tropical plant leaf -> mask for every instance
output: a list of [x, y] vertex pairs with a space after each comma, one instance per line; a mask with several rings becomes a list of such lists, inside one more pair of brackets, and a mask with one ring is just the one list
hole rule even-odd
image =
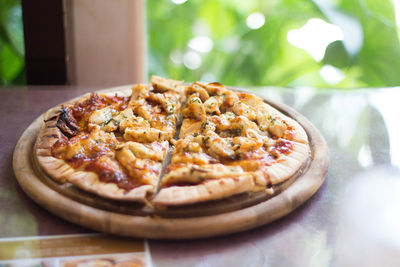
[[0, 84], [26, 84], [26, 78], [24, 56], [25, 53], [24, 46], [21, 4], [20, 0], [1, 0], [0, 3]]
[[8, 44], [3, 44], [1, 45], [0, 46], [0, 60], [1, 58], [0, 65], [0, 75], [2, 78], [4, 83], [9, 84], [16, 78], [22, 69], [24, 65], [22, 60], [14, 51]]
[[[149, 54], [149, 74], [160, 74], [190, 81], [210, 76], [225, 84], [246, 86], [263, 85], [294, 86], [309, 85], [307, 86], [350, 88], [365, 86], [389, 86], [400, 85], [400, 76], [396, 72], [400, 67], [400, 47], [392, 0], [338, 0], [332, 2], [330, 14], [326, 13], [326, 9], [321, 8], [321, 1], [297, 0], [268, 1], [256, 0], [191, 0], [179, 5], [169, 1], [148, 0]], [[341, 40], [332, 43], [327, 47], [324, 59], [318, 62], [307, 52], [288, 43], [287, 35], [290, 30], [302, 27], [310, 18], [319, 18], [327, 22], [335, 23], [342, 18], [347, 18], [347, 23], [355, 23], [362, 35], [359, 45], [349, 53], [348, 49], [349, 39]], [[207, 35], [213, 40], [213, 49], [207, 53], [198, 53], [202, 60], [200, 66], [193, 70], [185, 66], [184, 55], [189, 51], [188, 42], [197, 35]], [[338, 84], [328, 84], [320, 75], [321, 68], [327, 64], [334, 66], [342, 70], [345, 76]], [[246, 24], [246, 20], [252, 12], [261, 12], [265, 17], [265, 24], [257, 29], [250, 29]]]

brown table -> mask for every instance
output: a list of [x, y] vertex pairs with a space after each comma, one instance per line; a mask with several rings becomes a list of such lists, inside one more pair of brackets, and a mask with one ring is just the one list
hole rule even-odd
[[[294, 90], [278, 88], [254, 88], [260, 93], [274, 100], [288, 104], [303, 114], [319, 129], [329, 145], [331, 156], [330, 166], [327, 179], [318, 192], [302, 206], [287, 216], [277, 221], [250, 231], [211, 239], [180, 241], [148, 241], [152, 260], [155, 266], [350, 266], [356, 263], [364, 262], [363, 266], [372, 266], [377, 263], [400, 264], [400, 231], [394, 225], [400, 225], [400, 173], [397, 168], [400, 164], [400, 110], [398, 102], [400, 98], [400, 88], [384, 89], [361, 89], [349, 91], [330, 91], [305, 88]], [[91, 233], [92, 231], [72, 224], [51, 214], [30, 200], [18, 186], [12, 168], [12, 155], [14, 147], [24, 130], [33, 120], [50, 107], [91, 90], [83, 88], [67, 87], [45, 87], [4, 87], [0, 89], [0, 113], [2, 124], [0, 134], [0, 238], [11, 237], [40, 236]]]

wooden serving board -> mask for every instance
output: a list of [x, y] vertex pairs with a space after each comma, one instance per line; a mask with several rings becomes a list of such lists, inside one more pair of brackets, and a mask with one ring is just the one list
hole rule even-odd
[[[24, 132], [15, 148], [13, 158], [13, 168], [18, 181], [23, 190], [37, 203], [51, 212], [71, 222], [103, 232], [135, 237], [165, 239], [183, 239], [209, 237], [247, 230], [273, 221], [289, 213], [306, 201], [318, 190], [325, 178], [329, 163], [329, 153], [327, 145], [320, 133], [306, 118], [288, 106], [264, 100], [269, 104], [288, 116], [300, 123], [308, 134], [311, 151], [310, 158], [298, 173], [285, 182], [276, 186], [274, 195], [270, 195], [264, 192], [237, 195], [227, 199], [186, 206], [163, 208], [147, 206], [143, 204], [122, 202], [105, 199], [83, 191], [69, 184], [60, 184], [48, 177], [40, 168], [36, 162], [33, 149], [39, 129], [43, 121], [43, 115], [36, 119]], [[130, 91], [130, 85], [112, 89], [116, 91]]]

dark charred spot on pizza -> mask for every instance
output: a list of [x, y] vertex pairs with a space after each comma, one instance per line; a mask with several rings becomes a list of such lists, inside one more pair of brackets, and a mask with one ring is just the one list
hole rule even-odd
[[163, 186], [168, 187], [176, 186], [180, 187], [191, 186], [198, 185], [198, 183], [195, 183], [186, 181], [183, 181], [179, 182], [175, 182], [167, 183]]
[[160, 86], [157, 86], [159, 85], [155, 83], [153, 84], [152, 85], [153, 92], [157, 92], [155, 93], [159, 92], [161, 93], [167, 91]]
[[58, 116], [59, 115], [56, 115], [46, 120], [43, 121], [45, 122], [53, 121], [57, 120]]
[[47, 135], [44, 137], [49, 138], [56, 138], [60, 137], [56, 134], [51, 134], [53, 135]]
[[76, 136], [80, 128], [77, 124], [76, 120], [72, 114], [72, 112], [70, 108], [63, 107], [57, 121], [56, 127], [57, 126], [63, 134], [69, 138]]

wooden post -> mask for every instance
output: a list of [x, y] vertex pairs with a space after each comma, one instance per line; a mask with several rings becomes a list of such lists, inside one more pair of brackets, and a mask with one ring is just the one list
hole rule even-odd
[[100, 86], [105, 87], [142, 82], [146, 82], [145, 63], [145, 7], [144, 0], [64, 0], [65, 12], [67, 60], [68, 82], [73, 85], [92, 86]]
[[23, 21], [24, 27], [25, 53], [25, 58], [27, 74], [27, 83], [35, 85], [62, 85], [67, 83], [67, 70], [65, 56], [66, 52], [65, 45], [64, 25], [63, 14], [63, 0], [22, 0]]

